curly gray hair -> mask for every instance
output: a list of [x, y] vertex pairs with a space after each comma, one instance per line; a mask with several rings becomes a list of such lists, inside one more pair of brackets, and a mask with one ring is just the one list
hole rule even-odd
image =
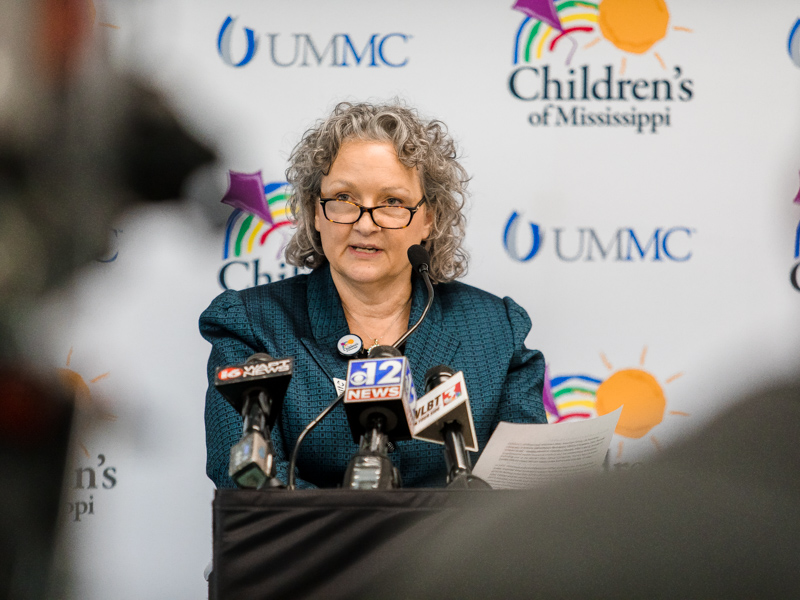
[[320, 195], [322, 177], [328, 173], [343, 143], [348, 140], [384, 141], [392, 143], [401, 162], [406, 166], [418, 169], [427, 205], [433, 216], [432, 234], [423, 243], [431, 256], [430, 273], [434, 281], [447, 282], [464, 275], [467, 269], [468, 255], [462, 246], [466, 221], [462, 211], [466, 198], [466, 189], [469, 178], [464, 168], [457, 162], [455, 144], [443, 122], [422, 120], [415, 110], [396, 104], [375, 104], [342, 102], [335, 107], [331, 115], [306, 132], [291, 154], [286, 176], [293, 189], [289, 204], [297, 229], [286, 248], [287, 263], [300, 267], [316, 268], [326, 262], [319, 235], [314, 226], [316, 203]]

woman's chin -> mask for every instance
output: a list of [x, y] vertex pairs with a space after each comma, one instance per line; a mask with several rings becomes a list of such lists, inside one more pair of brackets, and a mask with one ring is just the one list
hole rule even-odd
[[352, 271], [343, 273], [343, 277], [354, 284], [367, 285], [376, 284], [387, 279], [379, 273], [368, 271], [359, 270], [354, 272]]
[[347, 268], [340, 270], [339, 274], [342, 278], [356, 285], [369, 285], [380, 284], [391, 285], [393, 280], [398, 278], [393, 278], [385, 269], [377, 268], [377, 265], [352, 265]]

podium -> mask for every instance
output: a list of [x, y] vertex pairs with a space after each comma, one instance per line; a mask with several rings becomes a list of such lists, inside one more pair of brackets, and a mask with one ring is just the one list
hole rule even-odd
[[445, 523], [450, 515], [468, 505], [474, 508], [498, 499], [498, 495], [512, 495], [520, 492], [509, 490], [402, 489], [389, 491], [317, 490], [261, 490], [217, 490], [213, 504], [213, 571], [209, 584], [209, 599], [214, 600], [275, 600], [280, 599], [381, 597], [380, 576], [401, 558], [403, 552], [417, 551], [422, 532]]

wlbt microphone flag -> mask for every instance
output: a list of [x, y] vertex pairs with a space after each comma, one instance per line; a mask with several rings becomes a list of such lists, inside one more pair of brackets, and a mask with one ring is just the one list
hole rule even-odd
[[465, 381], [463, 372], [459, 371], [415, 401], [413, 408], [414, 416], [413, 438], [440, 444], [444, 444], [443, 427], [446, 423], [457, 421], [461, 426], [464, 439], [464, 447], [469, 451], [478, 451], [477, 439]]
[[377, 416], [382, 417], [384, 422], [384, 432], [391, 441], [411, 439], [411, 425], [413, 421], [411, 407], [416, 398], [409, 360], [403, 356], [353, 360], [349, 362], [344, 399], [345, 409], [355, 442], [359, 444], [360, 436], [371, 427], [371, 419]]

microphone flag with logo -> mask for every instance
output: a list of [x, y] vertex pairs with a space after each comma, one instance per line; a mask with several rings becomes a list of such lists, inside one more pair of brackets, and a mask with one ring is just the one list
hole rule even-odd
[[439, 384], [417, 400], [413, 406], [414, 416], [413, 438], [440, 444], [444, 444], [443, 426], [447, 423], [454, 421], [458, 422], [462, 427], [465, 449], [472, 451], [478, 451], [477, 439], [465, 381], [463, 372], [459, 371]]
[[229, 474], [238, 487], [261, 489], [266, 483], [271, 487], [280, 487], [280, 483], [275, 477], [276, 469], [274, 448], [271, 437], [271, 430], [281, 409], [283, 401], [293, 370], [293, 358], [276, 360], [266, 353], [258, 353], [251, 356], [244, 364], [217, 368], [214, 384], [216, 388], [243, 417], [243, 433], [240, 441], [230, 449]]
[[[264, 353], [258, 353], [250, 357], [246, 363], [221, 367], [217, 368], [214, 384], [216, 388], [229, 403], [241, 414], [246, 398], [246, 392], [255, 388], [262, 388], [266, 391], [272, 405], [281, 405], [293, 372], [293, 358], [286, 358], [277, 360]], [[278, 406], [271, 406], [267, 418], [269, 426], [273, 426], [278, 412]]]
[[358, 443], [361, 435], [370, 428], [370, 421], [372, 416], [381, 416], [384, 421], [384, 432], [391, 441], [411, 439], [412, 405], [416, 398], [409, 360], [403, 356], [353, 360], [349, 363], [344, 397], [345, 409], [353, 436], [354, 441]]

